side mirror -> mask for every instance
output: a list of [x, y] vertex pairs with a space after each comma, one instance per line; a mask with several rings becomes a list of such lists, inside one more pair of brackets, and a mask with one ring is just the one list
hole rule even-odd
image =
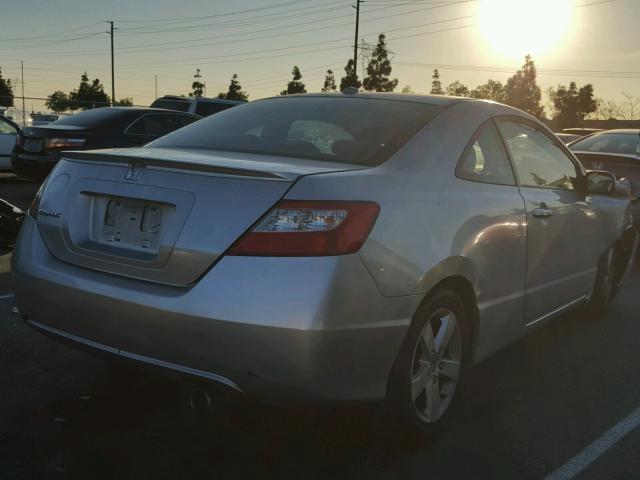
[[587, 193], [605, 195], [610, 193], [615, 189], [616, 181], [615, 175], [606, 171], [598, 171], [594, 170], [592, 171], [587, 171], [586, 175]]

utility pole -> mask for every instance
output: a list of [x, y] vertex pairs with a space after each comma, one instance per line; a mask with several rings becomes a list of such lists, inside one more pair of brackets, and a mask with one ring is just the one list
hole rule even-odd
[[26, 127], [26, 111], [25, 102], [24, 81], [24, 68], [23, 61], [21, 61], [21, 79], [22, 101], [22, 111], [23, 117], [22, 119], [23, 127]]
[[110, 31], [106, 33], [110, 33], [111, 57], [111, 99], [111, 106], [113, 106], [115, 102], [115, 86], [114, 63], [114, 21], [105, 21], [110, 24]]
[[158, 77], [157, 74], [154, 75], [155, 79], [155, 99], [159, 98], [158, 97], [157, 84]]
[[360, 5], [363, 0], [356, 0], [356, 6], [354, 7], [356, 10], [355, 36], [354, 43], [354, 56], [353, 60], [354, 68], [354, 72], [357, 79], [357, 68], [358, 46], [358, 37], [359, 21]]

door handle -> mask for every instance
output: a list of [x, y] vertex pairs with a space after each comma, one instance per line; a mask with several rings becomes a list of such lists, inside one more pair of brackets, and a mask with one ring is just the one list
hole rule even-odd
[[534, 209], [532, 213], [534, 217], [539, 218], [548, 218], [553, 216], [553, 212], [550, 209], [542, 207], [541, 207]]

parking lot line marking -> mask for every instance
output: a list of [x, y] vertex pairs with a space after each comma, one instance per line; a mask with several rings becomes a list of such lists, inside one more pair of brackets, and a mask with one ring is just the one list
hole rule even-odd
[[0, 300], [9, 299], [14, 298], [14, 294], [3, 294], [5, 295], [0, 295]]
[[640, 425], [640, 406], [632, 413], [605, 432], [597, 439], [572, 458], [566, 463], [547, 476], [545, 480], [559, 480], [572, 479], [617, 443], [625, 436]]

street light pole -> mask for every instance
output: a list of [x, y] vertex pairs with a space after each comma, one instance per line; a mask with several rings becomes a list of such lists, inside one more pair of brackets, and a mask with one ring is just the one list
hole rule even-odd
[[353, 59], [354, 73], [357, 79], [357, 67], [358, 45], [358, 37], [359, 21], [360, 5], [363, 0], [356, 0], [356, 19], [355, 28], [354, 51], [354, 55]]
[[26, 127], [26, 111], [25, 102], [24, 81], [24, 68], [23, 61], [21, 61], [21, 79], [22, 101], [22, 111], [23, 115], [22, 119], [23, 127]]
[[114, 63], [114, 21], [105, 21], [110, 24], [110, 31], [106, 33], [110, 33], [111, 57], [111, 106], [113, 106], [115, 102], [115, 86]]

